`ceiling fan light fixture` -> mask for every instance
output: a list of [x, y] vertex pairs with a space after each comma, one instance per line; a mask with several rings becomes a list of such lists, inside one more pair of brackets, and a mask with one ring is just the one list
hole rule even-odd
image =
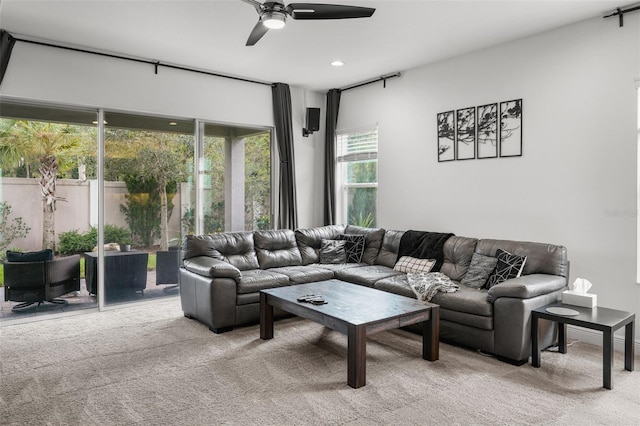
[[262, 16], [262, 22], [264, 26], [270, 29], [280, 29], [284, 27], [286, 22], [286, 14], [276, 11], [265, 12]]

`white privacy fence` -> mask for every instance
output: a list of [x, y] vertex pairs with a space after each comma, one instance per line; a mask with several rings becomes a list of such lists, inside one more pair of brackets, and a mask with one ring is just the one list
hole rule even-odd
[[[65, 200], [56, 202], [55, 222], [56, 237], [62, 232], [77, 230], [81, 233], [88, 231], [91, 226], [98, 226], [98, 182], [94, 180], [84, 181], [72, 179], [58, 179], [56, 185], [57, 195]], [[42, 248], [42, 237], [43, 233], [42, 218], [42, 198], [39, 186], [36, 179], [22, 178], [0, 178], [0, 201], [7, 202], [11, 207], [12, 213], [9, 219], [21, 216], [25, 224], [31, 228], [30, 232], [26, 238], [14, 240], [11, 246], [25, 251], [38, 250]], [[125, 195], [128, 193], [124, 182], [105, 182], [105, 224], [114, 225], [128, 229], [125, 216], [121, 211], [120, 206], [126, 204]], [[169, 220], [169, 238], [179, 238], [181, 234], [181, 217], [189, 206], [189, 196], [180, 196], [186, 185], [178, 185], [178, 192], [173, 199], [173, 210]], [[183, 198], [186, 204], [182, 204]]]

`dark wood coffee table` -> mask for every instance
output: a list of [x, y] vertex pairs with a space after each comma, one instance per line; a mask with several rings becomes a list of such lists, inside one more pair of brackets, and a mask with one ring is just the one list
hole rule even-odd
[[[422, 322], [423, 334], [422, 358], [433, 362], [439, 358], [439, 305], [422, 302], [415, 299], [337, 280], [328, 280], [319, 282], [262, 290], [260, 294], [260, 337], [265, 340], [273, 338], [274, 330], [273, 311], [274, 307], [314, 321], [348, 336], [348, 384], [355, 389], [366, 385], [366, 337], [375, 333]], [[315, 305], [308, 303], [298, 302], [297, 298], [309, 294], [321, 294], [328, 303], [324, 305]]]

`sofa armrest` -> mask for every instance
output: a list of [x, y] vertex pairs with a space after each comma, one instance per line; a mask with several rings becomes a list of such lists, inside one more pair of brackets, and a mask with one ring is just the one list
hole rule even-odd
[[488, 290], [487, 300], [492, 303], [497, 299], [501, 297], [507, 297], [523, 299], [528, 299], [563, 289], [566, 285], [566, 278], [562, 276], [543, 274], [531, 274], [508, 280], [504, 282], [494, 286]]
[[241, 271], [236, 267], [226, 262], [206, 256], [199, 256], [188, 259], [185, 259], [182, 266], [187, 270], [202, 276], [216, 278], [230, 278], [239, 283], [242, 276]]

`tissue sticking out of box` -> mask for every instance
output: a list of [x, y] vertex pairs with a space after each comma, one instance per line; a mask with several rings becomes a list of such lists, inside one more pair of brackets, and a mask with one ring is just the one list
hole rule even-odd
[[591, 282], [582, 278], [577, 278], [573, 283], [569, 285], [570, 290], [564, 291], [562, 294], [562, 303], [589, 308], [597, 307], [597, 295], [587, 293], [592, 286]]
[[574, 292], [577, 293], [587, 293], [590, 288], [592, 287], [592, 283], [589, 281], [583, 278], [578, 278], [573, 282], [574, 283], [569, 285], [569, 289]]

